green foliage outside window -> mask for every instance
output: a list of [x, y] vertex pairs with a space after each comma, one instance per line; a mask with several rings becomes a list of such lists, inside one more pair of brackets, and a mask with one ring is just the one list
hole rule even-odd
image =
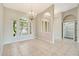
[[[28, 24], [27, 20], [21, 19], [20, 20], [20, 25], [21, 31], [24, 29], [27, 31], [28, 31]], [[26, 34], [28, 33], [24, 33], [22, 34]], [[21, 32], [21, 33], [22, 33], [23, 32]]]
[[16, 20], [14, 20], [13, 23], [13, 36], [16, 36]]
[[[27, 35], [26, 34], [30, 33], [31, 34], [31, 23], [29, 24], [28, 21], [23, 19], [20, 19], [19, 26], [20, 24], [20, 28], [21, 32], [20, 30], [21, 34]], [[16, 24], [17, 23], [16, 20], [14, 20], [13, 23], [13, 35], [15, 38], [16, 35], [16, 31], [17, 33], [16, 29], [17, 31]], [[30, 32], [28, 32], [28, 28], [30, 27], [29, 31], [30, 29]], [[22, 30], [25, 30], [27, 32], [22, 32]], [[29, 27], [27, 26], [29, 25]]]

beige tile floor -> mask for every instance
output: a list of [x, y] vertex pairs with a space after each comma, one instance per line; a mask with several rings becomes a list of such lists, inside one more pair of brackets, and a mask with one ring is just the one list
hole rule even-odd
[[32, 39], [34, 40], [31, 40], [19, 42], [14, 43], [5, 45], [3, 49], [3, 56], [78, 56], [79, 54], [79, 44], [76, 42], [72, 40], [67, 39], [61, 40], [56, 40], [54, 44], [49, 43], [42, 40]]

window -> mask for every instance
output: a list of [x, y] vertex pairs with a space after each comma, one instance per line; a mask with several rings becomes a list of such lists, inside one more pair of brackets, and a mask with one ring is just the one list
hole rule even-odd
[[13, 23], [13, 36], [16, 36], [16, 20], [14, 20]]
[[68, 22], [64, 22], [63, 25], [64, 37], [65, 38], [74, 39], [75, 31], [75, 22], [74, 21], [70, 21]]
[[47, 21], [42, 21], [42, 32], [48, 32], [49, 30], [49, 22]]
[[46, 33], [48, 29], [47, 26], [47, 22], [45, 20], [45, 31]]
[[51, 18], [51, 14], [48, 12], [47, 12], [43, 14], [43, 18], [41, 20], [41, 24], [42, 22], [41, 26], [42, 30], [40, 31], [45, 32], [49, 32], [49, 21]]
[[31, 30], [31, 21], [30, 23], [29, 19], [25, 18], [21, 18], [20, 21], [20, 32], [22, 35], [31, 34], [32, 33]]
[[[23, 35], [32, 34], [32, 23], [28, 18], [24, 17], [18, 20], [20, 21], [18, 23], [15, 19], [13, 22], [13, 36], [15, 37], [17, 33], [20, 33], [18, 34]], [[18, 26], [18, 24], [19, 24], [19, 25]], [[17, 31], [18, 31], [18, 32], [17, 32]]]
[[21, 21], [20, 20], [20, 25], [21, 29], [20, 27], [21, 30], [21, 34], [27, 34], [28, 32], [28, 24], [27, 20], [24, 20], [20, 19]]

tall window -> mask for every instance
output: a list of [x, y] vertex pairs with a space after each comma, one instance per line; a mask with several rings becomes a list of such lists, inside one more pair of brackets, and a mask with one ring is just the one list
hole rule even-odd
[[47, 21], [42, 21], [42, 32], [48, 32], [49, 30], [49, 22]]
[[[15, 37], [17, 35], [18, 32], [20, 35], [27, 35], [27, 34], [32, 34], [32, 22], [28, 18], [24, 17], [20, 19], [19, 19], [19, 22], [17, 22], [16, 20], [13, 21], [13, 36]], [[18, 25], [19, 24], [19, 25]], [[18, 27], [17, 27], [18, 26]]]
[[21, 18], [23, 19], [20, 19], [20, 33], [24, 35], [29, 34], [31, 34], [31, 21], [30, 23], [29, 19], [25, 18]]
[[45, 20], [45, 32], [49, 31], [48, 30], [47, 26], [47, 22]]

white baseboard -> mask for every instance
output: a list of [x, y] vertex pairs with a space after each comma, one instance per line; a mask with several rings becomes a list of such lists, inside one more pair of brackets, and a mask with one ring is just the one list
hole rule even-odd
[[6, 40], [3, 44], [5, 45], [6, 44], [14, 43], [20, 41], [28, 40], [35, 39], [35, 36], [31, 35], [26, 35], [28, 36], [23, 36], [17, 37], [10, 39], [12, 38], [7, 39], [7, 41], [5, 37], [5, 41]]
[[4, 45], [13, 43], [22, 41], [34, 39], [35, 38], [30, 38], [32, 39], [27, 39], [17, 40], [5, 42], [2, 44]]

